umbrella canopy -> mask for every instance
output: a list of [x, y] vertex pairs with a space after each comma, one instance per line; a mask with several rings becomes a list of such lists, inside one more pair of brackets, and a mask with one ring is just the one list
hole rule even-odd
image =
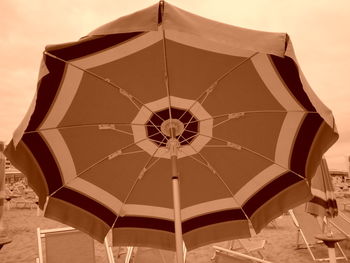
[[310, 201], [306, 203], [306, 211], [314, 215], [324, 217], [324, 216], [329, 217], [333, 217], [337, 216], [338, 212], [338, 208], [334, 192], [334, 188], [331, 177], [329, 171], [326, 159], [323, 158], [321, 162], [316, 171], [315, 175], [312, 179], [311, 184], [311, 191], [314, 197]]
[[151, 7], [118, 19], [95, 30], [79, 41], [45, 47], [37, 92], [32, 105], [6, 150], [6, 155], [16, 167], [28, 176], [29, 182], [40, 198], [39, 204], [47, 216], [82, 230], [100, 241], [112, 229], [115, 245], [140, 245], [175, 250], [174, 230], [181, 228], [185, 244], [189, 250], [213, 242], [250, 236], [249, 222], [257, 233], [274, 218], [291, 208], [311, 199], [309, 183], [323, 154], [338, 138], [331, 111], [317, 98], [302, 75], [295, 58], [291, 42], [287, 34], [262, 32], [227, 25], [202, 18], [162, 2]]

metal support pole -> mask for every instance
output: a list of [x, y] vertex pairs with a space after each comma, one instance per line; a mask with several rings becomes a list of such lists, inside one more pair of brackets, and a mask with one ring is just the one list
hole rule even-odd
[[175, 230], [176, 251], [177, 259], [177, 263], [184, 263], [183, 248], [182, 225], [181, 215], [180, 196], [179, 182], [177, 174], [177, 167], [176, 163], [177, 157], [172, 155], [171, 159], [172, 165], [172, 178], [173, 198], [174, 208]]
[[175, 130], [171, 128], [171, 133], [172, 137], [169, 141], [169, 147], [171, 159], [172, 182], [173, 197], [174, 211], [175, 236], [176, 247], [176, 251], [177, 263], [184, 263], [183, 248], [182, 225], [181, 215], [180, 194], [178, 174], [177, 167], [177, 153], [178, 141], [174, 138]]

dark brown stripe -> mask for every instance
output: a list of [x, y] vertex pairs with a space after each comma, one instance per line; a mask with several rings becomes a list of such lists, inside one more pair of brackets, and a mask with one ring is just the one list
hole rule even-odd
[[325, 209], [329, 209], [330, 208], [337, 209], [337, 204], [335, 200], [329, 199], [325, 200], [316, 196], [315, 196], [308, 202], [313, 203], [321, 206]]
[[323, 121], [323, 119], [317, 114], [308, 114], [304, 119], [302, 124], [298, 132], [298, 134], [294, 144], [293, 149], [292, 155], [290, 163], [291, 170], [305, 177], [306, 164], [312, 144], [317, 133]]
[[262, 206], [272, 198], [277, 195], [282, 191], [295, 184], [302, 180], [303, 179], [296, 175], [291, 172], [287, 172], [268, 184], [253, 196], [244, 204], [243, 209], [246, 214], [250, 217], [251, 217], [258, 208]]
[[37, 97], [36, 102], [35, 109], [28, 125], [25, 131], [31, 131], [36, 130], [39, 125], [41, 124], [50, 108], [50, 107], [54, 100], [60, 85], [62, 76], [63, 76], [65, 67], [65, 63], [53, 58], [48, 56], [44, 56], [44, 60], [47, 67], [50, 73], [43, 77], [38, 84]]
[[[245, 220], [246, 218], [242, 210], [238, 209], [233, 209], [231, 210], [227, 210], [196, 217], [185, 221], [182, 224], [182, 229], [183, 233], [185, 233], [193, 230], [199, 228], [214, 224], [230, 221], [237, 220]], [[129, 227], [132, 228], [140, 228], [153, 229], [165, 231], [173, 233], [175, 232], [174, 226], [174, 222], [172, 221], [161, 219], [141, 217], [136, 217], [126, 216], [118, 218], [118, 219], [114, 227], [117, 228]]]
[[111, 211], [110, 210], [99, 203], [88, 197], [71, 189], [65, 188], [61, 188], [60, 190], [55, 193], [52, 197], [65, 201], [83, 209], [92, 214], [96, 216], [102, 220], [108, 225], [111, 227], [116, 219], [116, 215]]
[[284, 58], [272, 55], [270, 55], [271, 59], [274, 64], [276, 69], [288, 88], [294, 96], [301, 104], [306, 110], [311, 111], [316, 111], [309, 99], [303, 88], [300, 78], [298, 68], [296, 64], [292, 58], [286, 56]]
[[58, 167], [55, 160], [45, 142], [42, 138], [39, 133], [30, 133], [28, 134], [24, 134], [22, 138], [23, 143], [28, 147], [31, 152], [38, 163], [43, 174], [46, 180], [47, 186], [48, 186], [49, 194], [51, 194], [62, 186], [62, 181], [59, 168]]
[[308, 202], [312, 203], [317, 204], [321, 206], [326, 209], [328, 204], [327, 203], [326, 201], [321, 198], [315, 196]]
[[191, 231], [195, 229], [211, 225], [225, 222], [229, 221], [240, 220], [246, 220], [246, 218], [242, 210], [240, 209], [233, 209], [229, 210], [221, 211], [200, 216], [187, 220], [183, 222], [182, 227], [183, 233], [186, 233]]
[[124, 42], [139, 35], [144, 32], [133, 32], [131, 33], [124, 33], [116, 34], [101, 36], [93, 36], [84, 38], [76, 42], [69, 43], [56, 45], [48, 47], [46, 51], [62, 59], [66, 60], [70, 60], [79, 58], [102, 50]]
[[142, 217], [124, 216], [126, 217], [120, 217], [118, 218], [114, 227], [117, 228], [141, 228], [152, 229], [170, 232], [173, 233], [175, 232], [174, 226], [174, 222], [172, 221], [161, 219]]

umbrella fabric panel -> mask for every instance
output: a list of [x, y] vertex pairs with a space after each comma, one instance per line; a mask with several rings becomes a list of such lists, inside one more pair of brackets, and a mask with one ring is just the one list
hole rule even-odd
[[31, 176], [27, 176], [28, 182], [30, 186], [35, 192], [39, 198], [39, 202], [38, 204], [41, 209], [43, 209], [46, 201], [46, 197], [48, 194], [48, 186], [44, 176], [33, 154], [28, 147], [24, 142], [22, 137], [22, 139], [15, 148], [12, 140], [8, 145], [5, 150], [5, 155], [6, 153], [7, 158], [11, 159], [11, 163], [19, 170], [24, 174], [29, 175]]
[[[149, 224], [149, 228], [139, 228], [135, 225], [128, 227], [127, 226], [115, 228], [113, 230], [113, 245], [118, 246], [124, 246], [130, 244], [136, 244], [136, 246], [143, 246], [152, 247], [169, 250], [175, 250], [174, 236], [173, 229], [170, 228], [170, 223], [168, 231], [160, 230], [158, 226], [163, 224], [155, 221]], [[186, 248], [189, 250], [214, 242], [231, 239], [232, 235], [238, 238], [246, 237], [250, 235], [248, 223], [244, 220], [239, 220], [235, 221], [229, 221], [217, 224], [212, 224], [202, 228], [197, 228], [193, 231], [184, 232], [184, 240], [186, 244]], [[156, 228], [151, 226], [158, 223]], [[148, 220], [142, 219], [144, 222]], [[172, 227], [173, 223], [171, 223]]]
[[[109, 80], [110, 82], [119, 87], [139, 101], [145, 103], [159, 99], [167, 95], [164, 81], [165, 69], [163, 54], [163, 45], [161, 40], [152, 45], [147, 47], [141, 46], [143, 48], [125, 57], [114, 59], [113, 61], [102, 64], [89, 69], [89, 71], [101, 77]], [[116, 57], [124, 50], [120, 51], [116, 50]], [[78, 61], [74, 63], [80, 63]]]
[[[221, 77], [232, 68], [245, 60], [245, 57], [233, 56], [229, 55], [193, 47], [171, 40], [166, 39], [164, 44], [166, 49], [165, 58], [167, 62], [167, 69], [169, 77], [169, 84], [170, 94], [177, 97], [198, 100], [203, 93], [209, 88]], [[232, 82], [229, 86], [232, 87]]]
[[262, 111], [280, 111], [284, 110], [281, 106], [279, 101], [276, 100], [269, 91], [254, 67], [251, 62], [247, 61], [238, 65], [233, 64], [230, 70], [233, 70], [227, 75], [224, 74], [227, 72], [222, 72], [219, 81], [203, 103], [203, 105], [211, 115], [218, 115], [239, 112]]
[[64, 74], [65, 64], [64, 62], [57, 60], [51, 57], [44, 56], [43, 60], [48, 71], [51, 72], [56, 72], [51, 74], [47, 74], [41, 78], [38, 85], [36, 98], [35, 107], [34, 111], [30, 117], [29, 122], [27, 128], [26, 126], [26, 131], [33, 131], [37, 129], [45, 117], [51, 106], [52, 101], [56, 95], [63, 75]]
[[83, 232], [87, 233], [95, 239], [102, 243], [104, 242], [104, 239], [111, 227], [110, 222], [112, 218], [105, 220], [105, 221], [100, 218], [94, 213], [89, 212], [83, 209], [90, 206], [90, 209], [96, 209], [93, 202], [87, 202], [85, 206], [80, 207], [76, 205], [61, 199], [52, 197], [48, 200], [45, 211], [44, 216], [60, 222], [64, 222], [66, 224], [76, 228]]
[[[304, 181], [294, 177], [294, 183], [288, 185], [283, 191], [280, 186], [280, 191], [270, 192], [270, 198], [266, 202], [255, 207], [257, 208], [250, 217], [250, 221], [256, 233], [259, 233], [267, 224], [269, 222], [281, 215], [283, 212], [287, 212], [289, 208], [290, 209], [300, 205], [300, 200], [309, 201], [312, 197], [309, 189], [309, 185]], [[290, 174], [286, 174], [286, 176], [290, 176]], [[274, 197], [273, 194], [277, 194]]]
[[159, 3], [156, 4], [126, 16], [121, 17], [111, 22], [101, 26], [90, 33], [89, 32], [89, 36], [99, 35], [103, 35], [118, 34], [126, 32], [139, 32], [157, 30], [158, 25], [161, 21], [161, 17], [159, 14], [160, 10], [159, 9]]
[[275, 33], [252, 30], [229, 25], [204, 18], [188, 12], [168, 3], [164, 3], [164, 8], [163, 23], [164, 27], [167, 31], [184, 32], [190, 37], [196, 36], [203, 41], [212, 41], [217, 44], [229, 44], [232, 49], [241, 49], [273, 54], [283, 56], [285, 51], [285, 44], [288, 36], [284, 33]]
[[106, 163], [105, 159], [111, 158], [109, 156], [126, 147], [133, 144], [133, 139], [131, 135], [118, 130], [108, 129], [104, 130], [94, 126], [88, 127], [79, 127], [61, 130], [60, 134], [55, 134], [48, 143], [54, 142], [58, 140], [58, 136], [61, 136], [63, 140], [61, 146], [66, 145], [66, 148], [62, 147], [57, 150], [57, 146], [54, 151], [56, 151], [57, 155], [66, 156], [68, 158], [72, 158], [72, 162], [75, 167], [74, 171], [78, 176], [87, 169], [92, 168], [102, 162], [101, 166]]
[[[139, 181], [139, 177], [142, 172], [145, 165], [149, 159], [149, 157], [142, 153], [138, 155], [122, 156], [109, 160], [107, 159], [98, 164], [86, 171], [68, 185], [73, 185], [79, 191], [81, 191], [102, 203], [104, 203], [108, 206], [112, 207], [116, 214], [118, 214], [122, 204], [127, 201], [134, 186]], [[160, 199], [157, 205], [165, 206], [168, 202], [168, 197], [163, 199]], [[144, 196], [146, 203], [147, 201], [146, 196]], [[131, 161], [133, 165], [129, 165]], [[169, 193], [169, 197], [171, 200], [171, 196]], [[141, 194], [145, 195], [143, 191]], [[159, 182], [160, 185], [163, 182]]]
[[118, 34], [99, 36], [90, 36], [83, 38], [78, 41], [67, 43], [54, 45], [50, 45], [45, 48], [45, 51], [59, 58], [67, 61], [70, 60], [75, 60], [85, 56], [100, 52], [105, 49], [108, 49], [115, 45], [122, 44], [139, 36], [145, 32], [139, 31], [135, 31], [133, 32], [129, 32]]
[[[217, 178], [218, 182], [221, 179], [226, 186], [227, 186], [232, 194], [236, 194], [244, 185], [272, 164], [271, 161], [267, 160], [248, 151], [242, 150], [238, 150], [227, 147], [223, 147], [217, 151], [216, 148], [211, 147], [207, 147], [202, 151], [201, 155], [208, 163], [208, 169], [212, 174], [212, 176]], [[250, 164], [254, 163], [254, 165]]]
[[135, 246], [141, 247], [143, 246], [175, 251], [175, 240], [173, 231], [169, 232], [167, 231], [163, 231], [149, 228], [149, 229], [133, 227], [128, 228], [126, 227], [124, 228], [114, 228], [112, 232], [113, 234], [113, 246], [127, 246], [130, 244], [135, 244]]
[[[279, 113], [272, 112], [266, 113], [261, 112], [253, 113], [247, 113], [237, 118], [229, 119], [226, 116], [222, 118], [217, 118], [216, 122], [214, 122], [213, 138], [207, 145], [220, 145], [224, 146], [228, 143], [232, 143], [238, 146], [242, 147], [242, 151], [239, 151], [239, 155], [243, 151], [251, 151], [251, 155], [255, 153], [257, 159], [264, 158], [268, 160], [275, 160], [277, 144], [279, 136], [281, 136], [281, 129], [285, 122], [286, 114], [285, 112]], [[244, 164], [249, 166], [249, 163], [254, 163], [254, 160], [250, 160]], [[213, 148], [214, 150], [221, 151], [222, 147]]]
[[[130, 119], [137, 113], [137, 108], [131, 103], [129, 99], [124, 96], [114, 87], [103, 80], [97, 78], [90, 74], [86, 73], [81, 77], [80, 83], [78, 83], [76, 93], [71, 96], [62, 90], [65, 88], [70, 91], [72, 91], [72, 82], [63, 78], [64, 84], [67, 80], [67, 88], [63, 84], [61, 88], [61, 93], [59, 93], [47, 118], [53, 118], [57, 115], [61, 114], [62, 116], [59, 124], [50, 124], [49, 120], [45, 121], [42, 126], [52, 127], [54, 125], [61, 127], [65, 127], [83, 125], [96, 125], [98, 128], [98, 124], [120, 123], [128, 123]], [[67, 98], [72, 98], [69, 105], [61, 107], [67, 103]], [[59, 112], [65, 109], [65, 112]]]

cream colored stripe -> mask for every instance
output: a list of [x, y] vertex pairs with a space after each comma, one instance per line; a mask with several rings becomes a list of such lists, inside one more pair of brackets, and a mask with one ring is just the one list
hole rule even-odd
[[[122, 204], [120, 200], [109, 194], [103, 190], [92, 184], [80, 178], [78, 178], [67, 186], [91, 197], [100, 203], [105, 205], [118, 214], [120, 213], [121, 206]], [[181, 213], [182, 217], [182, 220], [187, 220], [194, 217], [214, 212], [219, 211], [236, 208], [240, 207], [234, 202], [233, 198], [225, 198], [222, 199], [206, 202], [182, 209]], [[165, 219], [169, 220], [173, 220], [174, 216], [173, 209], [169, 208], [151, 206], [143, 205], [131, 204], [127, 204], [123, 206], [121, 216], [140, 216]]]
[[284, 84], [279, 77], [271, 63], [267, 55], [260, 53], [253, 57], [252, 61], [256, 69], [266, 86], [279, 103], [281, 103], [284, 108], [289, 111], [302, 111], [303, 109], [298, 103], [295, 99], [293, 95], [287, 89]]
[[286, 116], [280, 131], [276, 146], [275, 157], [275, 162], [285, 167], [289, 167], [289, 161], [293, 144], [300, 125], [304, 117], [304, 113], [300, 112], [289, 112]]
[[151, 31], [140, 36], [136, 38], [114, 47], [98, 53], [94, 54], [78, 59], [72, 61], [72, 64], [84, 69], [87, 69], [101, 65], [123, 58], [158, 42], [162, 39], [162, 35], [160, 31]]
[[40, 132], [46, 141], [54, 155], [60, 170], [63, 177], [62, 179], [64, 184], [68, 183], [76, 177], [76, 171], [73, 159], [67, 146], [63, 138], [58, 130], [48, 130]]
[[240, 205], [244, 205], [245, 202], [253, 195], [266, 185], [268, 185], [270, 181], [271, 181], [278, 177], [286, 171], [287, 170], [275, 164], [272, 164], [272, 165], [268, 167], [264, 170], [254, 177], [243, 186], [240, 189], [234, 196], [237, 201]]
[[173, 220], [174, 214], [173, 209], [160, 207], [151, 206], [143, 205], [130, 204], [126, 204], [123, 208], [123, 211], [125, 215], [132, 216], [142, 216], [156, 218], [160, 218], [169, 220]]
[[43, 129], [55, 127], [61, 122], [73, 100], [76, 93], [79, 87], [79, 85], [83, 75], [83, 71], [78, 69], [75, 67], [68, 64], [67, 68], [65, 73], [63, 82], [60, 88], [59, 93], [54, 102], [47, 117], [39, 129]]
[[233, 198], [222, 198], [224, 199], [220, 199], [206, 202], [202, 203], [192, 206], [184, 208], [181, 212], [182, 220], [187, 220], [194, 217], [201, 215], [224, 210], [238, 208], [240, 207], [235, 201]]
[[96, 200], [98, 203], [102, 204], [107, 207], [111, 210], [116, 214], [119, 214], [122, 206], [122, 202], [119, 199], [112, 195], [107, 192], [101, 188], [81, 178], [77, 177], [76, 179], [71, 182], [67, 185], [68, 187], [77, 191], [87, 196], [92, 199]]

